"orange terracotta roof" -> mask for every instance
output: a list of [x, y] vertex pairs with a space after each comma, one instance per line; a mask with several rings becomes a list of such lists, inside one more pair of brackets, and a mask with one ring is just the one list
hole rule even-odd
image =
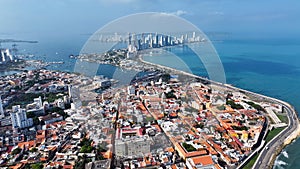
[[71, 165], [65, 165], [64, 164], [63, 169], [73, 169], [73, 166]]
[[103, 153], [103, 157], [107, 159], [113, 158], [112, 157], [112, 153], [109, 149], [108, 151]]
[[50, 162], [50, 166], [62, 165], [64, 163], [62, 161], [58, 161], [60, 162], [56, 161], [54, 162]]
[[230, 162], [231, 162], [231, 158], [227, 155], [223, 153], [223, 155], [225, 159], [225, 161]]
[[19, 163], [14, 166], [10, 166], [9, 168], [14, 169], [18, 169], [22, 168], [24, 164], [23, 163]]
[[33, 147], [35, 147], [35, 140], [33, 140], [26, 142], [22, 142], [18, 143], [18, 147], [20, 148], [24, 148], [25, 147], [29, 149]]
[[41, 156], [40, 161], [47, 161], [47, 158], [46, 157], [42, 157]]
[[24, 164], [27, 164], [29, 162], [26, 160], [21, 160], [20, 162]]
[[206, 155], [207, 154], [206, 150], [196, 151], [189, 152], [185, 151], [185, 149], [180, 145], [182, 144], [176, 143], [175, 142], [175, 146], [177, 150], [179, 153], [180, 154], [185, 158], [193, 157], [202, 155]]
[[36, 134], [37, 138], [39, 136], [45, 136], [46, 134], [46, 130], [38, 130]]
[[55, 146], [51, 147], [49, 147], [48, 150], [53, 151], [54, 151], [58, 148]]
[[142, 161], [144, 162], [139, 163], [141, 164], [141, 167], [145, 167], [146, 166], [146, 162]]
[[64, 154], [56, 154], [55, 156], [58, 158], [63, 158], [64, 156]]
[[66, 121], [61, 121], [52, 123], [54, 125], [65, 125], [66, 123]]
[[177, 169], [177, 167], [174, 163], [172, 166], [171, 164], [171, 169]]
[[169, 116], [174, 118], [178, 116], [176, 112], [173, 112], [169, 114]]
[[166, 163], [169, 161], [167, 157], [165, 157], [164, 159], [163, 157], [163, 162]]
[[160, 129], [159, 125], [155, 124], [151, 126], [154, 126], [156, 128], [157, 132], [161, 132], [161, 127]]
[[147, 110], [146, 109], [142, 103], [138, 105], [137, 108], [138, 109], [142, 110], [143, 111]]
[[162, 99], [156, 96], [141, 96], [142, 99], [149, 99], [150, 102], [160, 102], [161, 100]]
[[216, 164], [213, 166], [217, 169], [223, 169], [217, 164]]
[[194, 135], [195, 133], [191, 130], [189, 130], [187, 134], [189, 134]]
[[175, 152], [174, 151], [173, 147], [168, 147], [164, 149], [166, 150], [165, 151], [171, 152]]
[[53, 135], [52, 138], [52, 140], [57, 140], [58, 138], [58, 136], [57, 135]]
[[203, 142], [203, 143], [206, 147], [210, 154], [215, 155], [217, 155], [219, 153], [215, 150], [214, 150], [212, 146], [206, 142]]
[[209, 155], [204, 155], [206, 156], [201, 156], [193, 157], [192, 156], [191, 161], [192, 159], [195, 165], [201, 164], [202, 166], [213, 165], [214, 165], [214, 163], [211, 156]]
[[208, 154], [207, 150], [205, 149], [198, 150], [200, 149], [196, 150], [202, 155], [204, 155]]

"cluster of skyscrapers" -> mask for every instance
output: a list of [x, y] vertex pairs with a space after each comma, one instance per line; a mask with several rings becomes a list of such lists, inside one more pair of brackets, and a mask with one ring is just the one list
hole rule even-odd
[[135, 55], [137, 51], [148, 49], [156, 48], [179, 45], [189, 43], [206, 41], [205, 37], [199, 32], [185, 32], [183, 33], [174, 33], [170, 34], [156, 33], [132, 33], [120, 34], [116, 33], [112, 34], [100, 34], [94, 37], [94, 41], [99, 41], [103, 43], [114, 43], [123, 44], [119, 46], [125, 47], [126, 45], [128, 49], [128, 56], [126, 57], [130, 57]]
[[196, 32], [193, 32], [192, 35], [189, 35], [188, 33], [180, 35], [178, 36], [180, 37], [175, 36], [160, 34], [155, 33], [151, 33], [133, 34], [129, 33], [128, 41], [128, 45], [132, 45], [136, 47], [138, 51], [139, 50], [140, 50], [152, 48], [157, 48], [167, 46], [179, 45], [180, 44], [196, 42], [204, 41], [206, 39], [199, 37], [201, 36], [196, 36]]
[[194, 31], [190, 37], [188, 33], [180, 35], [179, 37], [154, 33], [150, 33], [134, 34], [129, 33], [128, 38], [128, 51], [127, 56], [128, 58], [132, 57], [136, 55], [137, 51], [148, 49], [164, 47], [169, 46], [179, 45], [187, 43], [200, 42], [205, 41], [205, 38], [198, 36], [197, 37], [195, 32]]
[[0, 64], [4, 64], [8, 62], [14, 61], [14, 56], [11, 54], [9, 49], [0, 49]]

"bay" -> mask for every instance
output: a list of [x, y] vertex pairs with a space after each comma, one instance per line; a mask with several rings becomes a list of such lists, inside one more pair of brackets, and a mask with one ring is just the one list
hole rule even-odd
[[[225, 69], [227, 83], [231, 84], [237, 87], [280, 99], [291, 103], [299, 113], [300, 107], [300, 90], [299, 86], [300, 82], [300, 41], [292, 39], [258, 39], [256, 40], [243, 39], [239, 40], [226, 40], [213, 42]], [[49, 62], [58, 61], [63, 61], [65, 64], [54, 64], [48, 67], [50, 70], [73, 71], [76, 59], [68, 58], [70, 54], [76, 55], [80, 52], [80, 48], [83, 42], [67, 42], [50, 43], [42, 42], [35, 46], [23, 45], [21, 52], [35, 55], [32, 58]], [[168, 48], [162, 53], [156, 53], [149, 55], [144, 55], [143, 58], [147, 61], [164, 64], [171, 67], [194, 73], [195, 74], [206, 77], [208, 76], [204, 66], [199, 58], [194, 55], [194, 53], [183, 47]], [[284, 149], [290, 157], [286, 158], [282, 152], [277, 159], [276, 168], [297, 168], [300, 164], [298, 159], [300, 159], [300, 141], [299, 139]], [[124, 75], [121, 73], [114, 73], [124, 71], [110, 65], [106, 65], [100, 64], [96, 74], [103, 74], [108, 77], [114, 77], [114, 74]], [[17, 72], [0, 72], [0, 76], [15, 73]], [[132, 75], [137, 72], [131, 72]]]

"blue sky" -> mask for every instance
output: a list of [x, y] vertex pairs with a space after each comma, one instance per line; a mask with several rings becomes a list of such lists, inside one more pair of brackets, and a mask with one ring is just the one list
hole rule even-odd
[[0, 0], [0, 4], [1, 8], [0, 13], [0, 38], [30, 38], [34, 39], [49, 38], [57, 39], [63, 37], [81, 38], [84, 35], [93, 33], [107, 23], [122, 16], [142, 12], [162, 12], [176, 14], [188, 20], [205, 32], [227, 32], [237, 37], [254, 38], [260, 37], [265, 38], [287, 38], [300, 37], [300, 0], [272, 0], [266, 1], [254, 0], [250, 1], [232, 0], [133, 0], [32, 0]]

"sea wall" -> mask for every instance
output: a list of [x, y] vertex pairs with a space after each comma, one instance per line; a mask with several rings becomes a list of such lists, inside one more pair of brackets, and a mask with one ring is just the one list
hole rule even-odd
[[287, 138], [284, 140], [284, 146], [289, 145], [293, 140], [297, 139], [300, 135], [300, 126], [298, 126], [296, 130]]
[[298, 125], [297, 129], [290, 135], [288, 135], [290, 136], [286, 138], [283, 143], [279, 148], [278, 147], [270, 160], [270, 164], [273, 164], [269, 166], [269, 169], [272, 169], [274, 166], [275, 161], [277, 157], [281, 152], [287, 145], [291, 144], [292, 141], [296, 139], [300, 136], [300, 125]]
[[[291, 113], [296, 113], [297, 116], [297, 114], [294, 109], [291, 105], [281, 100], [274, 98], [269, 97], [261, 94], [256, 93], [242, 89], [226, 84], [224, 84], [206, 79], [202, 77], [189, 73], [171, 68], [169, 67], [156, 64], [148, 62], [143, 60], [141, 56], [139, 56], [138, 60], [142, 62], [142, 63], [154, 66], [167, 70], [169, 70], [189, 76], [203, 79], [221, 87], [234, 90], [240, 91], [257, 96], [271, 100], [275, 102], [277, 102], [287, 106], [288, 107], [294, 111]], [[272, 169], [277, 156], [279, 155], [282, 150], [294, 140], [298, 138], [300, 135], [300, 125], [298, 125], [296, 130], [291, 133], [284, 141], [275, 151], [270, 160], [270, 162], [268, 166], [269, 169]]]

